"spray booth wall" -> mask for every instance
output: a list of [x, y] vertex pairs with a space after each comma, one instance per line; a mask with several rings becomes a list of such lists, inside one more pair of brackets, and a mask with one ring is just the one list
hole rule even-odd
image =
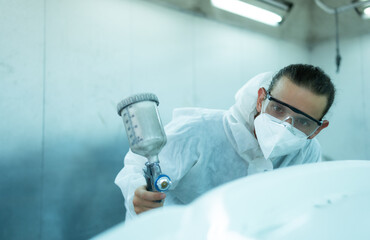
[[123, 196], [113, 182], [116, 175], [123, 166], [123, 158], [128, 149], [128, 145], [121, 120], [116, 113], [116, 104], [123, 98], [135, 93], [147, 91], [157, 94], [160, 101], [159, 109], [164, 123], [168, 123], [173, 109], [177, 107], [193, 107], [228, 108], [233, 104], [234, 94], [248, 79], [261, 72], [274, 71], [291, 63], [311, 61], [311, 54], [304, 45], [270, 38], [245, 30], [225, 25], [139, 0], [30, 0], [0, 1], [0, 110], [1, 114], [0, 137], [0, 239], [87, 239], [124, 220]]
[[335, 41], [329, 41], [323, 42], [316, 46], [310, 54], [311, 58], [311, 62], [320, 66], [331, 76], [337, 89], [336, 99], [331, 110], [328, 115], [330, 124], [323, 134], [319, 133], [318, 138], [322, 146], [324, 159], [333, 160], [344, 160], [349, 159], [366, 160], [370, 160], [370, 105], [369, 101], [370, 83], [370, 34], [340, 40], [340, 45], [342, 61], [339, 73], [335, 73]]

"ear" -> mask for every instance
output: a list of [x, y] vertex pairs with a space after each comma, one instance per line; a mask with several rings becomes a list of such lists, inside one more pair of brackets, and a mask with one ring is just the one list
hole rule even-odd
[[329, 123], [329, 121], [325, 120], [324, 120], [322, 125], [317, 129], [313, 135], [308, 138], [308, 139], [312, 139], [313, 138], [318, 134], [319, 134], [320, 131], [327, 127], [328, 127]]
[[262, 86], [258, 91], [258, 95], [256, 108], [258, 113], [260, 113], [262, 109], [262, 104], [263, 100], [265, 100], [267, 93], [266, 95], [266, 91]]

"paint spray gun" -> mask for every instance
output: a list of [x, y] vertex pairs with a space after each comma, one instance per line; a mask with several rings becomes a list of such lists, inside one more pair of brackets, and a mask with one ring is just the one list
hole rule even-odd
[[133, 95], [118, 103], [117, 108], [118, 114], [122, 117], [131, 150], [133, 152], [139, 155], [146, 157], [148, 161], [147, 161], [143, 170], [147, 185], [147, 191], [153, 191], [164, 192], [168, 190], [172, 183], [170, 177], [162, 173], [159, 163], [158, 154], [166, 143], [167, 140], [159, 114], [158, 108], [159, 102], [157, 96], [151, 93], [143, 93], [139, 94]]

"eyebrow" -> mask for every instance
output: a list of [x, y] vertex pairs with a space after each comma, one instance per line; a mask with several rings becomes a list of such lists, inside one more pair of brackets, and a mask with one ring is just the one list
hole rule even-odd
[[322, 125], [322, 121], [317, 120], [309, 115], [298, 109], [292, 106], [277, 99], [273, 97], [272, 97], [270, 92], [267, 93], [267, 97], [270, 101], [271, 100], [278, 102], [278, 103], [283, 105], [287, 107], [296, 113], [297, 113], [301, 114], [314, 121], [320, 126]]

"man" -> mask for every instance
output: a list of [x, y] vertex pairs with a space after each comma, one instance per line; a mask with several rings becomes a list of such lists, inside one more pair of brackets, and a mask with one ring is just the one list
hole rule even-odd
[[[167, 143], [159, 155], [162, 171], [172, 179], [173, 185], [167, 193], [151, 192], [146, 190], [144, 177], [142, 172], [146, 159], [129, 151], [124, 160], [124, 167], [116, 178], [115, 183], [120, 187], [125, 198], [126, 214], [126, 219], [130, 219], [143, 212], [165, 205], [189, 203], [202, 194], [211, 189], [227, 182], [256, 173], [293, 165], [317, 162], [321, 160], [321, 152], [319, 143], [314, 137], [330, 123], [326, 120], [322, 120], [334, 101], [335, 89], [330, 79], [320, 68], [311, 65], [295, 64], [283, 68], [274, 76], [270, 73], [260, 74], [248, 81], [237, 93], [235, 97], [236, 102], [228, 111], [194, 108], [176, 109], [173, 114], [173, 119], [165, 128], [167, 136]], [[161, 202], [157, 200], [166, 200]]]

